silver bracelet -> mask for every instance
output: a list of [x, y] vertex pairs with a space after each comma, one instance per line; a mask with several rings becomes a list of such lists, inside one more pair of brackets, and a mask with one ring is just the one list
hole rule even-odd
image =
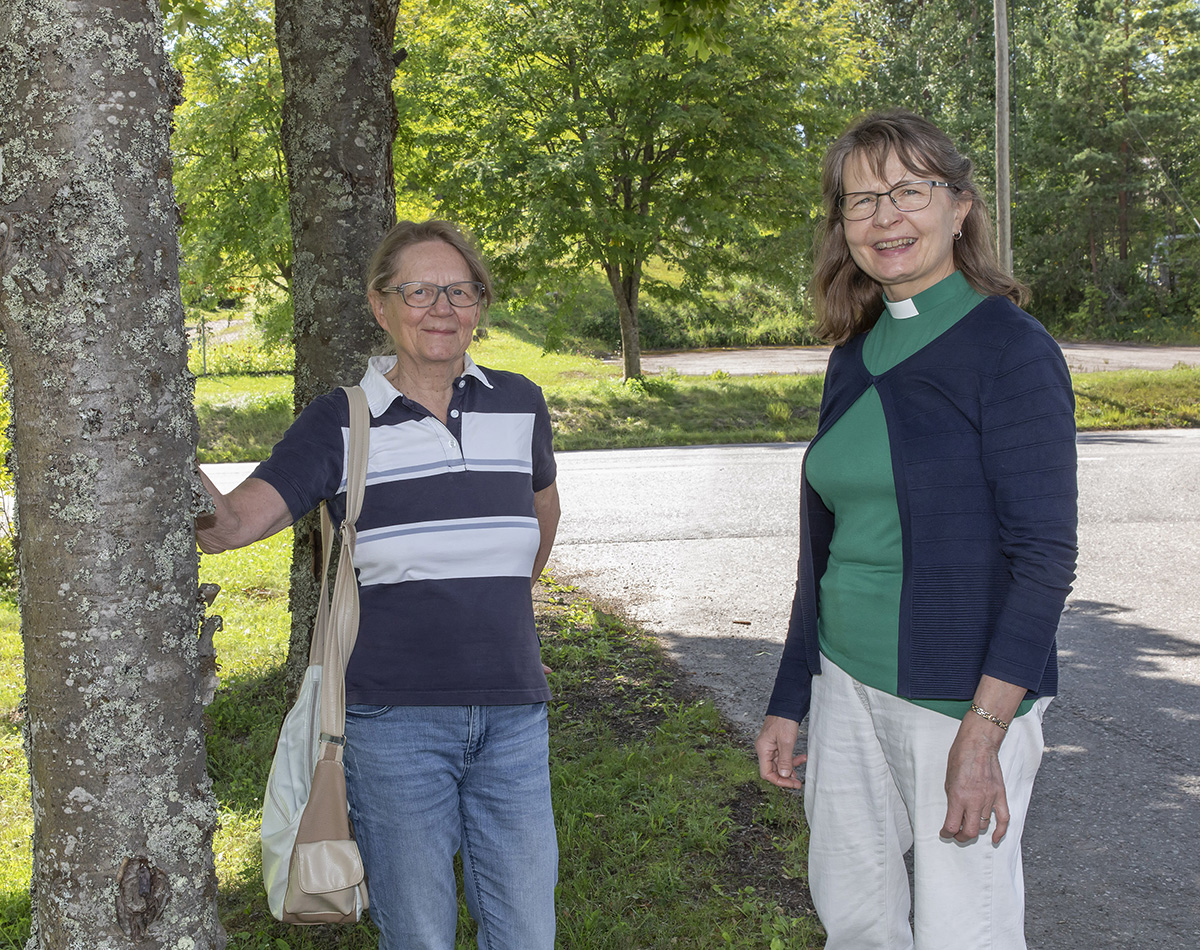
[[972, 702], [970, 707], [971, 711], [992, 723], [1000, 727], [1002, 730], [1007, 731], [1010, 723], [1000, 719], [991, 713], [976, 704]]

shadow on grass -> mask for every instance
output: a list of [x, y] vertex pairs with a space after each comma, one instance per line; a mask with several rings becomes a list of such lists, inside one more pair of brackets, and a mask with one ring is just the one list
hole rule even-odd
[[[720, 915], [722, 932], [736, 919], [731, 946], [821, 946], [822, 942], [804, 877], [807, 837], [800, 797], [764, 787], [738, 732], [686, 678], [653, 639], [600, 610], [586, 610], [570, 596], [559, 599], [553, 590], [537, 607], [544, 659], [552, 667], [551, 768], [562, 862], [559, 901], [561, 946], [666, 947], [664, 931], [678, 934], [678, 946], [694, 946], [698, 931], [681, 930], [680, 906], [697, 916]], [[620, 881], [604, 878], [615, 870]]]
[[30, 896], [27, 892], [0, 892], [0, 950], [23, 950], [30, 933]]
[[277, 443], [293, 420], [291, 397], [282, 397], [245, 405], [224, 405], [198, 404], [196, 408], [200, 431], [198, 458], [203, 463], [260, 461], [268, 456], [272, 447]]
[[229, 938], [228, 950], [276, 950], [280, 945], [275, 941], [284, 940], [289, 950], [376, 950], [378, 943], [378, 931], [367, 919], [356, 925], [334, 925], [315, 927], [296, 927], [278, 922], [270, 915], [257, 863], [245, 869], [238, 879], [223, 885], [219, 896], [220, 918]]
[[260, 810], [277, 738], [286, 711], [284, 666], [281, 662], [262, 675], [227, 679], [206, 712], [208, 771], [213, 781], [215, 795], [222, 807], [244, 813]]

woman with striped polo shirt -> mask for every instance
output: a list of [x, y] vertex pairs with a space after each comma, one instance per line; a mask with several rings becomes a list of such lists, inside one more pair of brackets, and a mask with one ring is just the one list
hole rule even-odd
[[[540, 389], [522, 375], [477, 366], [466, 351], [493, 292], [485, 262], [457, 228], [444, 221], [400, 222], [385, 237], [367, 269], [367, 300], [372, 316], [393, 340], [395, 355], [372, 358], [362, 379], [371, 415], [367, 480], [355, 551], [360, 587], [360, 630], [346, 670], [346, 771], [351, 815], [367, 873], [372, 918], [381, 930], [380, 950], [453, 950], [457, 917], [454, 854], [461, 854], [466, 900], [479, 929], [478, 946], [498, 950], [552, 950], [557, 848], [550, 798], [546, 704], [550, 696], [534, 624], [530, 589], [549, 557], [560, 515], [549, 415]], [[349, 408], [342, 389], [313, 400], [250, 478], [225, 496], [208, 483], [216, 514], [197, 520], [198, 542], [208, 554], [245, 545], [278, 532], [326, 500], [335, 525], [344, 513]]]

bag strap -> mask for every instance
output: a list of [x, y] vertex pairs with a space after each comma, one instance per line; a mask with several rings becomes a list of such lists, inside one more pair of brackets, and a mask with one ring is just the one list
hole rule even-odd
[[345, 700], [345, 669], [357, 638], [359, 622], [359, 594], [354, 562], [356, 535], [355, 525], [363, 504], [368, 460], [370, 417], [366, 394], [360, 386], [344, 387], [348, 397], [350, 412], [346, 476], [347, 481], [345, 518], [340, 527], [341, 547], [332, 598], [327, 604], [325, 597], [332, 533], [327, 509], [322, 505], [323, 559], [322, 600], [318, 607], [318, 626], [314, 628], [314, 640], [321, 635], [323, 671], [321, 701], [321, 758], [340, 758], [344, 744]]
[[324, 661], [325, 641], [329, 624], [329, 605], [328, 582], [334, 534], [326, 502], [322, 501], [319, 507], [321, 519], [322, 555], [321, 564], [321, 585], [316, 616], [310, 641], [309, 665], [322, 665]]

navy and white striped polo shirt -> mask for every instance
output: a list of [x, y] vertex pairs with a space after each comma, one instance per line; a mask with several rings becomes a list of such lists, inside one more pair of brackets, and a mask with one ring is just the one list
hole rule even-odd
[[[396, 357], [373, 357], [362, 382], [371, 411], [371, 440], [363, 509], [359, 519], [356, 558], [360, 587], [360, 631], [345, 677], [347, 703], [390, 705], [499, 705], [541, 702], [551, 698], [541, 665], [530, 594], [530, 576], [540, 538], [533, 502], [534, 493], [552, 485], [556, 475], [550, 420], [540, 389], [522, 375], [477, 367], [468, 355], [450, 403], [447, 426], [399, 393], [384, 377]], [[297, 519], [327, 499], [335, 526], [344, 514], [349, 409], [341, 389], [312, 401], [253, 475], [274, 486]]]

